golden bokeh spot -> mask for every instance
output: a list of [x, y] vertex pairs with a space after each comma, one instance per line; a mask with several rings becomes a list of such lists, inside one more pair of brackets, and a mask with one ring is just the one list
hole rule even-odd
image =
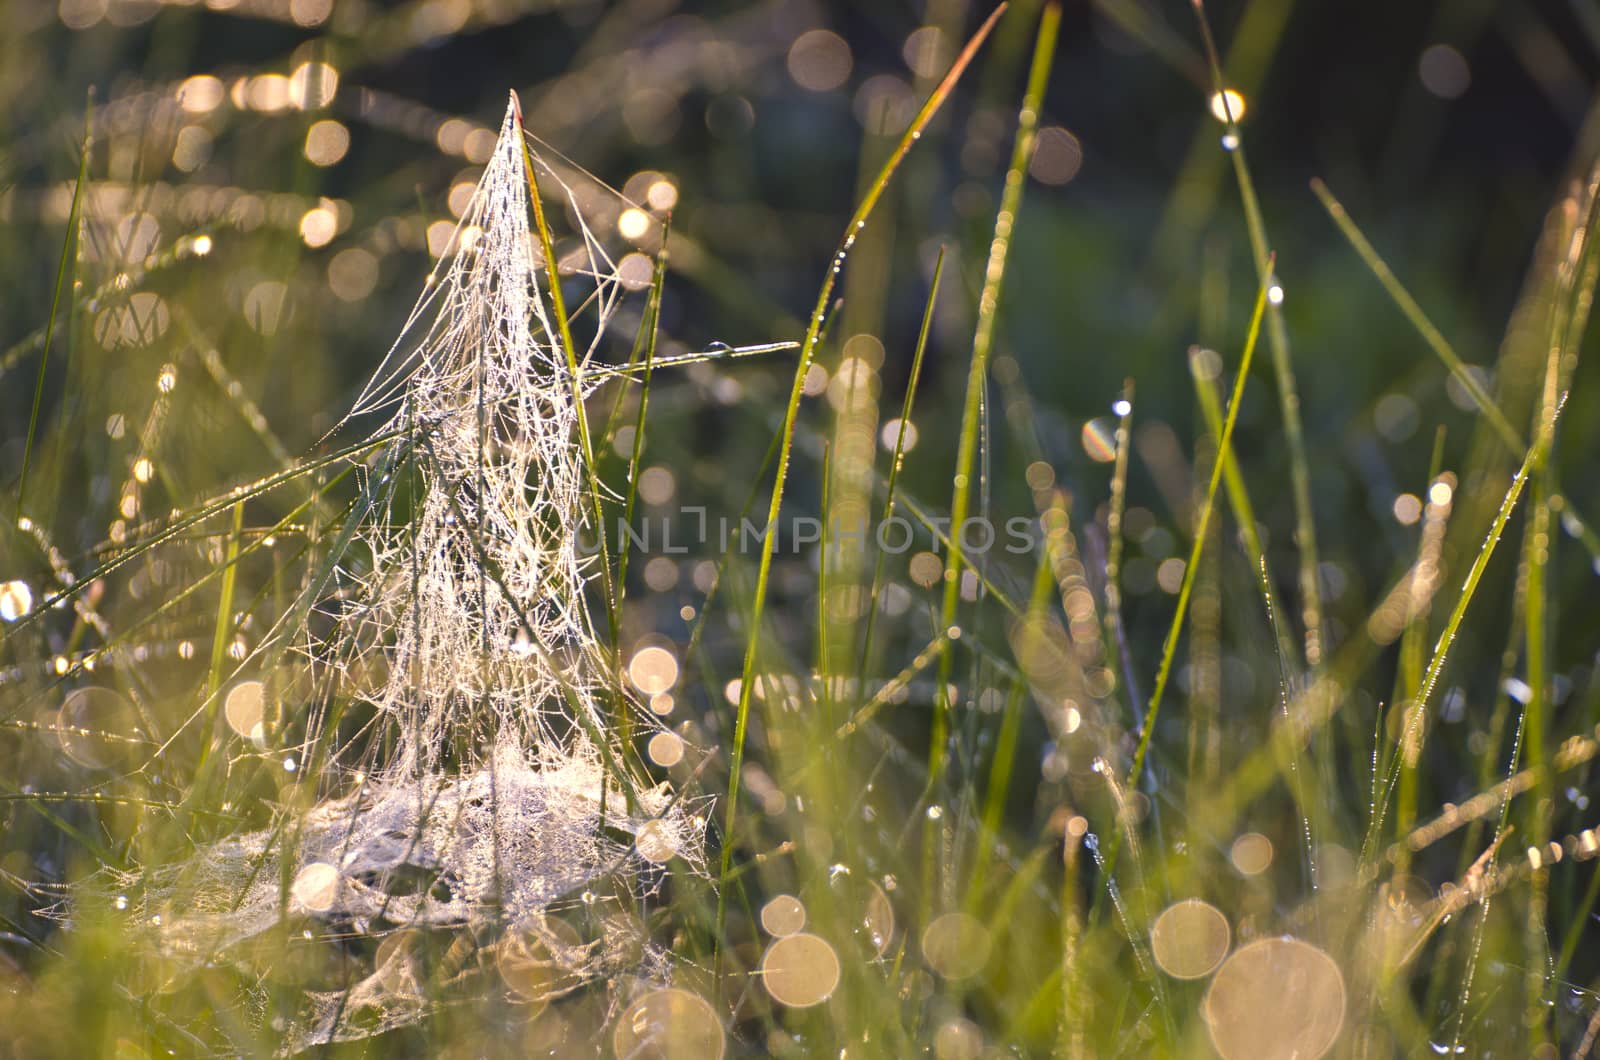
[[782, 937], [794, 934], [802, 930], [806, 922], [806, 909], [799, 899], [792, 895], [780, 894], [769, 900], [760, 910], [760, 919], [763, 929], [775, 937]]
[[1213, 1044], [1223, 1060], [1318, 1060], [1332, 1048], [1344, 1021], [1346, 998], [1343, 976], [1336, 962], [1324, 951], [1302, 940], [1286, 936], [1259, 940], [1236, 950], [1215, 975], [1201, 1007]]
[[510, 992], [523, 1002], [542, 1003], [571, 991], [588, 981], [584, 971], [589, 953], [576, 929], [564, 921], [552, 918], [541, 918], [527, 929], [510, 931], [497, 944], [495, 952], [496, 968]]
[[817, 29], [801, 34], [791, 46], [787, 56], [788, 71], [797, 84], [810, 91], [823, 92], [838, 88], [848, 79], [853, 65], [851, 50], [847, 42], [840, 36], [828, 30]]
[[965, 913], [954, 912], [939, 916], [929, 924], [922, 937], [923, 954], [930, 967], [943, 978], [953, 980], [968, 978], [981, 972], [988, 963], [992, 944], [989, 931], [979, 920]]
[[671, 860], [678, 852], [676, 838], [670, 826], [658, 820], [650, 820], [640, 827], [635, 837], [635, 847], [640, 857], [653, 863], [663, 864]]
[[252, 737], [264, 722], [264, 686], [260, 680], [245, 680], [235, 685], [229, 691], [224, 702], [224, 715], [230, 727], [239, 735], [248, 739]]
[[[137, 732], [137, 718], [130, 704], [117, 692], [108, 688], [91, 686], [73, 690], [67, 694], [56, 716], [56, 736], [64, 753], [76, 763], [89, 769], [110, 769], [128, 760], [131, 747], [125, 738]], [[65, 673], [64, 660], [58, 660], [57, 671]], [[92, 669], [92, 661], [85, 659], [83, 668]]]
[[658, 645], [647, 645], [637, 651], [629, 662], [628, 671], [629, 679], [641, 693], [650, 696], [669, 691], [675, 684], [679, 675], [679, 664], [672, 652]]
[[1238, 837], [1231, 846], [1230, 858], [1236, 870], [1246, 876], [1258, 875], [1266, 871], [1271, 865], [1274, 854], [1273, 844], [1270, 839], [1258, 832], [1249, 832]]
[[682, 760], [684, 752], [684, 741], [675, 733], [663, 731], [652, 736], [647, 745], [647, 753], [652, 762], [664, 768], [669, 768], [676, 765]]
[[1156, 918], [1150, 933], [1152, 954], [1158, 966], [1169, 975], [1178, 979], [1194, 979], [1202, 977], [1217, 967], [1227, 952], [1231, 937], [1230, 926], [1225, 916], [1215, 907], [1199, 899], [1186, 899], [1171, 905]]
[[794, 1008], [810, 1007], [825, 1001], [838, 986], [841, 970], [837, 954], [827, 941], [813, 934], [797, 933], [779, 939], [768, 949], [761, 962], [760, 971], [762, 984], [770, 995], [781, 1004]]
[[662, 989], [645, 995], [627, 1007], [616, 1022], [612, 1036], [613, 1049], [617, 1057], [627, 1057], [631, 1060], [678, 1060], [691, 1057], [697, 1060], [722, 1060], [726, 1051], [726, 1039], [720, 1021], [711, 1006], [702, 997], [681, 989]]
[[332, 908], [337, 899], [340, 877], [338, 868], [325, 862], [313, 862], [302, 867], [296, 875], [290, 890], [293, 901], [303, 909], [314, 912], [325, 912]]

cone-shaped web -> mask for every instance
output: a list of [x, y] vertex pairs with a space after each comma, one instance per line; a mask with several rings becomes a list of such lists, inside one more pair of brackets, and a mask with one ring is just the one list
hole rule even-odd
[[[346, 762], [302, 781], [341, 791], [302, 812], [287, 811], [277, 827], [211, 844], [178, 866], [112, 878], [135, 923], [151, 930], [160, 949], [184, 963], [226, 959], [232, 949], [289, 921], [386, 938], [408, 929], [458, 930], [539, 951], [558, 972], [559, 993], [606, 977], [615, 1003], [622, 982], [663, 975], [665, 955], [645, 939], [637, 917], [586, 915], [587, 932], [551, 929], [557, 912], [597, 901], [595, 891], [634, 897], [660, 884], [659, 861], [698, 862], [704, 823], [662, 788], [622, 794], [622, 747], [609, 732], [607, 702], [624, 704], [584, 604], [585, 566], [578, 535], [591, 484], [574, 433], [580, 397], [541, 291], [542, 256], [529, 224], [529, 183], [520, 125], [509, 108], [497, 146], [447, 251], [395, 344], [350, 415], [387, 415], [369, 493], [375, 500], [340, 568], [345, 584], [330, 640], [307, 648], [313, 668], [333, 677], [337, 691], [312, 711], [300, 760]], [[422, 1017], [434, 999], [407, 945], [380, 945], [369, 969], [345, 990], [308, 994], [300, 1017], [285, 1031], [284, 1050], [378, 1033]], [[595, 344], [621, 292], [611, 261], [580, 219], [579, 274], [587, 278]], [[375, 720], [336, 751], [330, 700], [364, 705]], [[366, 772], [348, 765], [359, 743]]]
[[[583, 567], [578, 542], [589, 482], [575, 436], [578, 392], [537, 282], [542, 256], [529, 228], [528, 178], [519, 126], [509, 110], [495, 151], [442, 261], [403, 334], [355, 410], [389, 407], [391, 418], [382, 431], [413, 447], [422, 507], [393, 530], [377, 521], [362, 535], [374, 559], [367, 614], [345, 628], [341, 641], [356, 654], [380, 645], [387, 658], [387, 679], [371, 700], [399, 725], [404, 763], [426, 771], [449, 759], [477, 762], [489, 745], [511, 743], [537, 758], [554, 752], [564, 760], [603, 726], [595, 701], [605, 668], [583, 600]], [[596, 270], [597, 300], [602, 321], [616, 296], [615, 283]], [[604, 251], [584, 232], [589, 260]]]

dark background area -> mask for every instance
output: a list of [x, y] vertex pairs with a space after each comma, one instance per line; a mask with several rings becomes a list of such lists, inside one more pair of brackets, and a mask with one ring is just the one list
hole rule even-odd
[[[927, 4], [626, 4], [445, 0], [400, 4], [272, 0], [160, 5], [138, 0], [13, 1], [0, 51], [0, 231], [11, 251], [1, 256], [0, 467], [16, 479], [89, 88], [99, 103], [89, 174], [127, 192], [88, 199], [82, 285], [116, 302], [117, 225], [148, 205], [159, 224], [156, 254], [209, 232], [216, 250], [150, 273], [148, 284], [194, 327], [107, 349], [96, 333], [99, 308], [65, 315], [45, 376], [45, 418], [60, 446], [42, 451], [38, 508], [74, 556], [102, 541], [113, 489], [88, 470], [103, 454], [100, 424], [189, 344], [212, 344], [292, 453], [304, 452], [338, 416], [388, 345], [429, 266], [424, 228], [449, 217], [449, 190], [479, 172], [436, 135], [450, 117], [492, 130], [516, 88], [534, 134], [616, 188], [644, 169], [666, 173], [679, 190], [673, 230], [691, 246], [674, 257], [663, 310], [666, 334], [684, 348], [793, 339], [851, 206], [899, 127], [869, 128], [869, 96], [908, 111], [984, 12], [958, 0]], [[1284, 309], [1303, 402], [1322, 548], [1337, 620], [1358, 621], [1413, 548], [1391, 512], [1396, 495], [1425, 488], [1435, 424], [1447, 428], [1445, 467], [1459, 466], [1475, 419], [1449, 396], [1445, 372], [1331, 224], [1307, 184], [1323, 177], [1467, 362], [1491, 368], [1549, 210], [1583, 148], [1600, 40], [1591, 8], [1563, 3], [1339, 4], [1260, 0], [1207, 7], [1229, 80], [1248, 100], [1242, 131], [1286, 296]], [[1070, 131], [1082, 165], [1066, 184], [1029, 181], [1008, 273], [997, 355], [1016, 359], [1049, 460], [1087, 518], [1106, 494], [1107, 469], [1084, 454], [1079, 431], [1134, 379], [1143, 427], [1170, 426], [1186, 452], [1197, 430], [1185, 350], [1200, 341], [1234, 364], [1256, 282], [1193, 11], [1186, 2], [1068, 4], [1042, 125]], [[978, 289], [1037, 9], [1017, 3], [898, 177], [845, 278], [846, 312], [820, 362], [834, 366], [850, 333], [874, 332], [885, 345], [883, 418], [898, 404], [937, 246], [951, 259], [921, 395], [923, 442], [906, 467], [908, 489], [944, 497]], [[722, 484], [753, 481], [790, 361], [732, 368], [739, 398], [709, 401], [704, 381], [668, 381], [651, 458], [681, 471], [724, 509], [739, 503]], [[180, 506], [271, 465], [260, 444], [220, 412], [178, 418], [162, 486]], [[1286, 446], [1265, 355], [1247, 391], [1238, 440], [1285, 583], [1293, 566]], [[176, 105], [184, 79], [213, 74], [225, 89], [322, 61], [338, 71], [338, 92], [324, 106], [240, 107], [230, 94], [201, 114]], [[1566, 485], [1581, 511], [1600, 505], [1581, 458], [1597, 437], [1583, 369], [1565, 427]], [[850, 53], [849, 75], [824, 92], [797, 83], [791, 50], [801, 34], [824, 28]], [[281, 203], [266, 224], [241, 225], [236, 204], [194, 215], [160, 204], [194, 186]], [[1014, 439], [993, 431], [996, 511], [1030, 511]], [[377, 276], [360, 298], [330, 294], [330, 266], [350, 247], [370, 253]], [[332, 118], [348, 129], [349, 149], [336, 165], [312, 166], [301, 150], [311, 124]], [[323, 195], [343, 202], [339, 234], [318, 247], [300, 239], [294, 218]], [[1158, 630], [1167, 608], [1135, 554], [1133, 622]], [[1134, 463], [1130, 502], [1172, 519], [1147, 451]], [[939, 27], [941, 54], [920, 76], [908, 66], [907, 38], [923, 24]], [[260, 282], [283, 284], [282, 322], [268, 330], [252, 325]], [[187, 126], [204, 130], [206, 159], [182, 172], [173, 148]], [[1445, 92], [1424, 77], [1424, 53], [1443, 44], [1456, 59]], [[816, 503], [815, 464], [796, 470], [797, 503]], [[1401, 397], [1399, 420], [1379, 430], [1374, 413], [1383, 399]], [[1565, 554], [1574, 585], [1589, 577], [1587, 555]]]
[[[451, 118], [494, 130], [514, 88], [536, 136], [617, 189], [645, 169], [665, 173], [678, 190], [663, 330], [681, 348], [795, 339], [845, 218], [900, 126], [985, 11], [958, 0], [926, 4], [714, 4], [432, 0], [403, 4], [270, 0], [161, 5], [138, 0], [13, 1], [0, 47], [0, 280], [0, 469], [16, 481], [89, 88], [98, 102], [89, 177], [123, 190], [87, 198], [80, 294], [100, 289], [101, 301], [63, 316], [48, 367], [35, 510], [69, 556], [93, 550], [115, 513], [114, 484], [93, 469], [133, 459], [102, 430], [168, 363], [191, 364], [195, 347], [211, 345], [291, 453], [304, 453], [340, 415], [388, 346], [430, 265], [424, 230], [451, 217], [450, 190], [480, 172], [438, 135]], [[1323, 177], [1465, 360], [1491, 372], [1547, 213], [1583, 155], [1600, 38], [1592, 9], [1563, 3], [1341, 4], [1257, 0], [1207, 6], [1228, 79], [1248, 101], [1241, 130], [1286, 295], [1284, 310], [1301, 393], [1330, 614], [1348, 629], [1410, 559], [1415, 528], [1396, 523], [1395, 497], [1424, 491], [1436, 425], [1446, 428], [1445, 468], [1461, 467], [1476, 420], [1440, 365], [1318, 206], [1307, 181]], [[1069, 3], [1041, 125], [1070, 132], [1082, 164], [1066, 183], [1028, 182], [1007, 277], [996, 356], [1015, 360], [1049, 462], [1087, 520], [1105, 499], [1109, 470], [1086, 455], [1079, 434], [1133, 379], [1144, 440], [1133, 465], [1129, 501], [1170, 526], [1174, 500], [1159, 482], [1182, 475], [1198, 427], [1185, 350], [1199, 341], [1235, 364], [1256, 281], [1194, 12], [1188, 3]], [[1016, 3], [895, 181], [844, 277], [845, 311], [819, 362], [835, 367], [851, 334], [874, 333], [884, 344], [882, 419], [897, 411], [937, 247], [951, 255], [918, 405], [921, 444], [907, 462], [905, 488], [937, 500], [946, 497], [976, 300], [1038, 8]], [[724, 370], [737, 386], [717, 397], [703, 376], [663, 379], [649, 459], [678, 471], [679, 495], [734, 513], [757, 472], [792, 362], [782, 355]], [[178, 507], [271, 468], [271, 456], [228, 408], [197, 407], [174, 418], [158, 488]], [[1237, 441], [1285, 587], [1295, 567], [1286, 445], [1265, 349], [1246, 392]], [[118, 304], [119, 224], [146, 209], [157, 220], [156, 255], [208, 233], [216, 246], [146, 276], [172, 319], [155, 341], [102, 342], [105, 306]], [[1129, 620], [1152, 651], [1169, 609], [1152, 573], [1174, 546], [1171, 533], [1132, 543]], [[1565, 485], [1580, 511], [1600, 509], [1584, 460], [1600, 426], [1581, 373], [1564, 427]], [[338, 92], [322, 106], [252, 106], [249, 84], [320, 61], [337, 70]], [[802, 34], [825, 28], [849, 55], [848, 75], [826, 91], [801, 86], [791, 51]], [[996, 417], [990, 457], [997, 514], [1031, 513], [1020, 448]], [[331, 119], [348, 130], [349, 149], [335, 165], [312, 166], [303, 149], [310, 127]], [[310, 247], [295, 222], [324, 196], [342, 203], [338, 235]], [[336, 297], [329, 270], [352, 247], [370, 256], [368, 292]], [[200, 114], [176, 102], [185, 78], [216, 76], [225, 96]], [[918, 72], [909, 65], [907, 39], [924, 24], [938, 27], [940, 53]], [[173, 152], [186, 127], [203, 129], [205, 159], [183, 170]], [[795, 511], [817, 505], [816, 462], [795, 469]], [[1583, 592], [1590, 558], [1574, 547], [1561, 554], [1565, 584]], [[1423, 56], [1442, 45], [1456, 64], [1430, 86]], [[1565, 624], [1567, 657], [1584, 659], [1589, 628]], [[197, 213], [172, 203], [198, 186], [213, 204]], [[255, 318], [269, 302], [281, 319], [264, 329]]]

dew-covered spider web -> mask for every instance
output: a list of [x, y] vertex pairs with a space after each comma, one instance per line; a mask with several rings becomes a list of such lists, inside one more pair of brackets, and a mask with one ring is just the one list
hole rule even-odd
[[[299, 772], [300, 808], [279, 811], [272, 827], [204, 845], [175, 867], [113, 876], [117, 901], [177, 968], [227, 961], [276, 935], [288, 948], [339, 945], [347, 973], [336, 989], [306, 989], [296, 1006], [249, 989], [240, 1004], [281, 1036], [283, 1051], [377, 1034], [420, 1019], [472, 981], [514, 1001], [537, 1002], [584, 988], [603, 993], [610, 1009], [667, 974], [668, 958], [649, 938], [641, 914], [673, 865], [692, 871], [700, 864], [704, 821], [668, 788], [642, 783], [616, 730], [620, 712], [631, 710], [584, 602], [590, 564], [578, 542], [596, 489], [577, 439], [581, 399], [593, 384], [572, 372], [549, 297], [541, 241], [530, 229], [529, 176], [521, 126], [509, 108], [495, 151], [445, 253], [396, 342], [344, 423], [376, 423], [355, 530], [342, 540], [329, 585], [316, 593], [308, 629], [285, 633], [314, 680], [303, 737], [283, 759]], [[571, 305], [579, 369], [593, 358], [626, 291], [601, 240], [572, 208], [559, 270], [581, 294]], [[556, 172], [537, 162], [540, 188], [577, 201]]]

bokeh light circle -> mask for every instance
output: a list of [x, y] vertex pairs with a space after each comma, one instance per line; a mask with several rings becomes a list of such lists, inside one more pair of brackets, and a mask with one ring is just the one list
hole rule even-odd
[[1198, 899], [1187, 899], [1172, 904], [1156, 918], [1150, 933], [1152, 954], [1158, 966], [1170, 976], [1180, 979], [1195, 979], [1206, 975], [1220, 964], [1227, 952], [1231, 937], [1231, 929], [1225, 916], [1213, 906]]
[[1346, 1001], [1344, 979], [1336, 962], [1326, 952], [1300, 939], [1285, 936], [1258, 940], [1235, 951], [1215, 974], [1201, 1007], [1213, 1044], [1223, 1060], [1316, 1060], [1330, 1051], [1343, 1025]]
[[769, 947], [761, 962], [760, 971], [762, 985], [777, 1002], [792, 1008], [802, 1008], [817, 1005], [826, 1000], [838, 986], [841, 970], [839, 959], [832, 945], [818, 935], [800, 932], [780, 938]]
[[932, 921], [924, 932], [922, 939], [923, 954], [930, 967], [944, 979], [953, 980], [968, 978], [981, 972], [988, 962], [992, 944], [989, 931], [979, 920], [967, 914], [958, 912], [945, 914]]
[[804, 928], [807, 916], [805, 906], [794, 895], [780, 894], [769, 900], [760, 910], [760, 919], [763, 929], [775, 937], [783, 937], [797, 933]]
[[710, 1004], [697, 995], [681, 989], [670, 988], [651, 992], [629, 1005], [620, 1016], [613, 1030], [612, 1043], [617, 1060], [722, 1060], [726, 1051], [726, 1041], [721, 1023]]

